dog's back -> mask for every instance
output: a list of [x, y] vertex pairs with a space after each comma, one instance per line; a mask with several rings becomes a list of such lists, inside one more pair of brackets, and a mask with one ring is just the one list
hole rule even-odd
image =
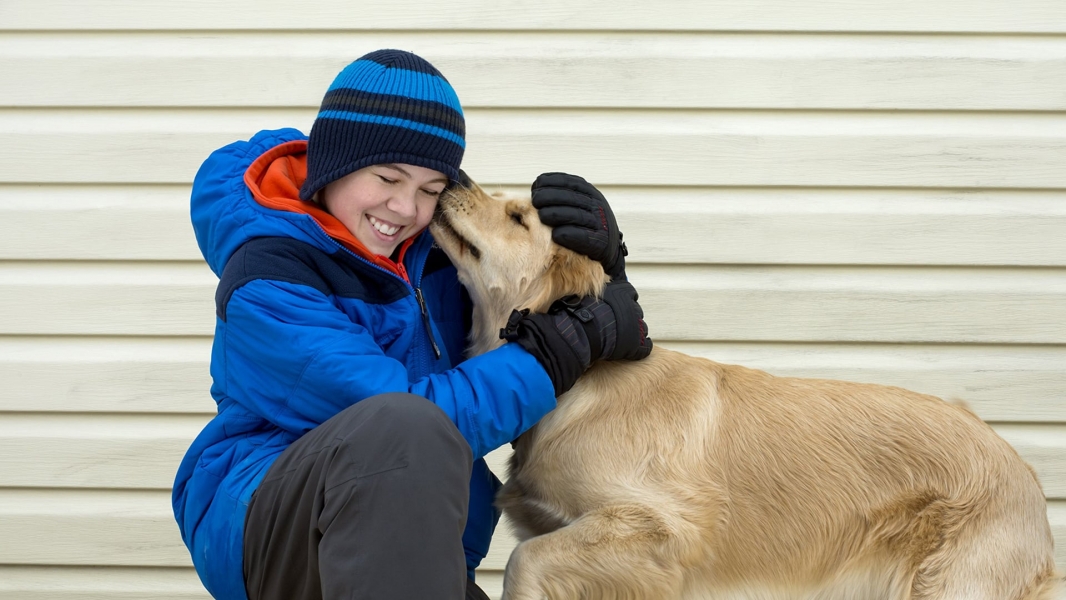
[[735, 598], [1035, 598], [1039, 587], [1052, 578], [1052, 543], [1044, 497], [1034, 474], [1011, 447], [969, 411], [941, 400], [898, 388], [836, 381], [786, 378], [657, 349], [649, 359], [635, 363], [607, 363], [590, 370], [533, 432], [519, 440], [510, 480], [498, 501], [526, 535], [543, 534], [609, 507], [625, 508], [626, 530], [645, 530], [648, 556], [668, 551], [676, 564], [675, 597], [702, 597], [712, 592]]
[[[686, 598], [852, 600], [893, 599], [1045, 600], [1055, 587], [1051, 537], [1043, 494], [1030, 468], [990, 428], [965, 409], [901, 389], [833, 381], [776, 378], [764, 373], [657, 349], [644, 361], [597, 363], [560, 399], [557, 408], [517, 441], [510, 479], [497, 499], [525, 539], [513, 552], [505, 573], [504, 597], [508, 600], [648, 598], [662, 600]], [[474, 184], [453, 188], [442, 196], [434, 236], [456, 266], [475, 303], [470, 353], [487, 352], [503, 343], [498, 334], [516, 307], [543, 313], [557, 297], [601, 291], [606, 277], [599, 264], [556, 245], [528, 199], [495, 200]]]

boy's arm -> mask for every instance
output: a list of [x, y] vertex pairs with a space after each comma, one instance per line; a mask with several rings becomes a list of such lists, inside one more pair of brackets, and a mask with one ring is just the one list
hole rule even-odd
[[478, 458], [516, 438], [556, 406], [552, 383], [541, 364], [518, 344], [510, 343], [494, 351], [467, 360], [451, 370], [410, 382], [404, 364], [385, 355], [368, 330], [354, 322], [319, 290], [299, 283], [254, 279], [237, 288], [226, 301], [223, 352], [224, 394], [241, 399], [248, 409], [281, 427], [301, 435], [355, 402], [377, 394], [402, 391], [424, 396], [442, 408], [451, 418]]

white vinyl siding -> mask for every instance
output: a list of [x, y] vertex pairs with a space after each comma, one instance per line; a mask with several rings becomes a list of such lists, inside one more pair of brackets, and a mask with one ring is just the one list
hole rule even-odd
[[356, 8], [345, 0], [313, 0], [296, 9], [287, 0], [180, 0], [114, 0], [87, 2], [80, 0], [10, 0], [0, 6], [0, 23], [12, 30], [359, 30], [411, 30], [435, 33], [451, 30], [533, 30], [544, 31], [619, 30], [692, 32], [713, 31], [772, 31], [782, 33], [825, 31], [868, 32], [1063, 33], [1066, 29], [1066, 7], [1058, 0], [863, 0], [843, 5], [839, 0], [672, 0], [653, 5], [641, 0], [611, 0], [518, 2], [460, 1], [441, 11], [439, 4], [423, 0], [365, 0]]
[[[466, 110], [469, 145], [463, 168], [484, 185], [522, 192], [541, 171], [577, 172], [601, 187], [615, 208], [631, 252], [629, 270], [657, 344], [710, 358], [792, 375], [875, 381], [965, 401], [1035, 466], [1047, 494], [1060, 567], [1066, 569], [1066, 4], [1060, 0], [800, 0], [457, 2], [447, 10], [427, 0], [311, 1], [298, 5], [277, 0], [2, 0], [0, 15], [0, 600], [204, 600], [171, 514], [169, 485], [188, 443], [214, 411], [208, 374], [216, 279], [200, 258], [188, 219], [188, 193], [195, 170], [212, 149], [266, 128], [290, 126], [308, 131], [329, 81], [349, 61], [380, 46], [414, 50], [438, 66], [453, 83]], [[478, 580], [496, 596], [513, 540], [502, 522]], [[506, 448], [490, 457], [502, 477]]]

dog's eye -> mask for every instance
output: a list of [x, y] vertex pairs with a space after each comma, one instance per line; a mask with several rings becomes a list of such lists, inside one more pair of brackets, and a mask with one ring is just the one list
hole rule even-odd
[[516, 212], [513, 212], [509, 214], [511, 218], [517, 225], [524, 225], [521, 213]]

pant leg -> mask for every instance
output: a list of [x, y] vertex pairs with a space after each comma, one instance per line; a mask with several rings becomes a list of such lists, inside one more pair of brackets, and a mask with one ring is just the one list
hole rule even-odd
[[246, 518], [244, 541], [244, 573], [250, 600], [419, 599], [459, 600], [465, 597], [466, 567], [461, 539], [467, 515], [472, 455], [468, 444], [441, 409], [419, 396], [398, 393], [380, 395], [358, 402], [300, 438], [277, 459], [255, 493]]

